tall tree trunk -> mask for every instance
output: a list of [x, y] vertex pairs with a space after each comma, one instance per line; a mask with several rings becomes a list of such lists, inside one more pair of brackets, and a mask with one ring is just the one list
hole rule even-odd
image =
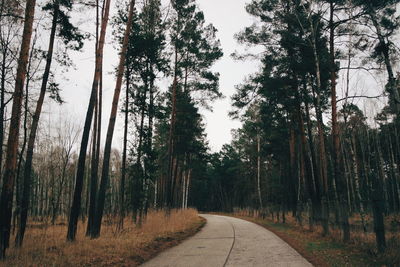
[[106, 188], [108, 183], [110, 162], [112, 139], [115, 126], [116, 118], [118, 107], [119, 98], [121, 89], [124, 72], [126, 55], [133, 17], [134, 10], [135, 0], [132, 0], [130, 3], [128, 19], [124, 35], [123, 43], [120, 55], [120, 60], [118, 68], [116, 86], [115, 88], [108, 128], [106, 138], [102, 170], [102, 176], [100, 185], [97, 205], [96, 210], [96, 214], [94, 222], [94, 226], [92, 237], [98, 237], [100, 234], [102, 217], [103, 215], [105, 199]]
[[187, 171], [184, 169], [182, 172], [182, 194], [181, 205], [181, 209], [185, 209], [185, 205], [186, 191], [187, 174]]
[[174, 175], [173, 177], [174, 169], [174, 159], [175, 147], [174, 149], [175, 143], [175, 133], [176, 121], [177, 105], [178, 73], [177, 74], [178, 54], [177, 47], [175, 47], [175, 59], [174, 78], [172, 86], [172, 100], [171, 98], [172, 105], [170, 122], [170, 126], [168, 140], [168, 172], [166, 178], [165, 185], [165, 189], [166, 199], [165, 197], [166, 202], [165, 204], [167, 208], [167, 213], [172, 208], [173, 200], [173, 194], [174, 190], [173, 186], [174, 182]]
[[[149, 84], [149, 94], [148, 117], [148, 126], [146, 138], [147, 138], [146, 143], [146, 156], [144, 162], [146, 185], [148, 189], [151, 184], [155, 185], [154, 176], [154, 164], [153, 141], [153, 128], [155, 112], [154, 107], [154, 86], [155, 76], [152, 64], [150, 61], [148, 64], [148, 68], [149, 78], [148, 76]], [[148, 199], [149, 192], [146, 191], [146, 209], [145, 213], [147, 214], [147, 209], [149, 205], [149, 197]]]
[[29, 202], [31, 187], [32, 163], [37, 130], [41, 113], [50, 73], [51, 66], [53, 54], [56, 30], [59, 10], [59, 1], [57, 0], [54, 6], [52, 25], [49, 42], [48, 53], [47, 53], [45, 70], [43, 75], [40, 93], [36, 106], [35, 112], [32, 119], [31, 131], [30, 131], [27, 150], [25, 166], [24, 170], [23, 191], [22, 197], [21, 206], [19, 213], [20, 220], [18, 230], [15, 241], [15, 245], [18, 247], [22, 246], [26, 225], [29, 206]]
[[176, 105], [177, 95], [176, 97], [177, 91], [177, 77], [175, 77], [174, 80], [172, 88], [172, 107], [170, 123], [170, 127], [168, 141], [168, 173], [166, 179], [165, 185], [166, 185], [165, 191], [166, 197], [166, 204], [165, 202], [167, 209], [168, 209], [172, 208], [173, 196], [173, 186], [172, 186], [174, 178], [173, 173], [174, 168], [173, 164], [174, 160], [174, 143], [175, 143], [174, 139], [176, 119]]
[[393, 144], [393, 140], [392, 140], [390, 132], [388, 133], [389, 145], [389, 152], [390, 164], [392, 171], [392, 188], [394, 205], [395, 209], [394, 208], [395, 213], [400, 211], [400, 197], [398, 188], [398, 182], [399, 174], [398, 169], [396, 165], [395, 156], [394, 154], [395, 144]]
[[[139, 139], [137, 147], [136, 170], [136, 182], [135, 184], [139, 190], [135, 192], [141, 197], [137, 197], [135, 203], [134, 201], [133, 210], [140, 211], [138, 219], [139, 223], [138, 225], [141, 225], [142, 219], [142, 208], [143, 206], [141, 202], [143, 201], [142, 197], [144, 192], [144, 183], [145, 177], [144, 168], [142, 164], [142, 160], [144, 152], [144, 147], [143, 143], [147, 140], [144, 140], [144, 127], [146, 106], [147, 88], [147, 83], [145, 80], [145, 87], [144, 85], [145, 90], [141, 96], [139, 92], [138, 95], [141, 105], [140, 110], [141, 114], [140, 114], [139, 135]], [[132, 178], [135, 179], [135, 177]]]
[[[306, 185], [304, 188], [308, 189], [306, 195], [311, 201], [312, 208], [314, 211], [320, 206], [318, 197], [316, 193], [315, 176], [313, 169], [312, 163], [308, 155], [307, 150], [307, 142], [305, 134], [303, 115], [302, 115], [299, 99], [297, 109], [297, 116], [299, 131], [299, 135], [301, 141], [299, 145], [300, 149], [300, 166], [302, 179]], [[301, 221], [300, 213], [297, 220]], [[302, 205], [301, 201], [299, 201], [299, 205]], [[306, 168], [307, 170], [307, 176], [306, 173]]]
[[[5, 93], [6, 73], [6, 67], [8, 50], [8, 46], [5, 46], [3, 49], [1, 69], [1, 82], [0, 103], [0, 179], [2, 174], [3, 153], [4, 135], [5, 107], [6, 103], [5, 102]], [[1, 183], [1, 178], [0, 181]]]
[[[379, 177], [383, 175], [381, 165], [381, 160], [379, 159], [375, 161], [377, 166], [378, 172], [373, 173], [371, 178], [372, 182], [372, 188], [371, 197], [373, 214], [374, 222], [374, 228], [376, 239], [377, 247], [379, 252], [382, 253], [384, 252], [386, 247], [385, 228], [384, 222], [385, 202], [383, 186], [384, 182], [384, 177]], [[379, 158], [381, 157], [380, 154], [381, 154], [378, 141], [375, 135], [375, 142], [376, 152]]]
[[186, 186], [186, 190], [185, 201], [184, 208], [186, 209], [188, 208], [188, 204], [189, 194], [190, 184], [192, 173], [192, 169], [189, 169], [187, 177]]
[[127, 65], [126, 78], [126, 83], [125, 106], [125, 117], [124, 128], [123, 147], [122, 166], [121, 170], [120, 193], [120, 205], [119, 203], [120, 212], [119, 216], [120, 216], [118, 225], [119, 229], [123, 229], [123, 223], [125, 215], [125, 205], [124, 201], [125, 195], [125, 183], [126, 173], [127, 151], [127, 140], [128, 130], [129, 112], [128, 114], [129, 106], [129, 97], [130, 73], [128, 70], [129, 67]]
[[312, 126], [310, 117], [309, 104], [307, 100], [307, 96], [305, 96], [306, 125], [307, 127], [308, 145], [309, 147], [311, 160], [313, 177], [314, 177], [313, 182], [313, 186], [315, 190], [316, 199], [317, 199], [320, 204], [321, 199], [320, 184], [321, 179], [318, 175], [317, 157], [316, 154], [315, 149], [312, 132]]
[[[289, 143], [290, 165], [290, 172], [291, 180], [297, 180], [299, 175], [298, 161], [297, 157], [296, 148], [296, 136], [295, 131], [293, 123], [290, 127], [289, 134], [290, 138], [289, 139]], [[297, 202], [295, 184], [296, 183], [292, 182], [288, 184], [290, 185], [289, 189], [289, 193], [287, 195], [288, 197], [293, 210], [293, 213], [297, 213], [296, 209], [297, 207]]]
[[[154, 99], [154, 83], [155, 77], [152, 66], [150, 64], [150, 72], [152, 76], [150, 77], [149, 104], [148, 113], [149, 111], [148, 118], [148, 145], [147, 143], [148, 151], [148, 156], [147, 154], [148, 160], [148, 167], [146, 168], [148, 171], [148, 179], [153, 182], [153, 183], [156, 187], [157, 184], [154, 178], [154, 169], [155, 161], [154, 163], [153, 141], [153, 127], [155, 114]], [[156, 204], [156, 195], [155, 193], [154, 198], [155, 198], [154, 203]], [[154, 209], [155, 207], [156, 205], [154, 205]]]
[[97, 150], [97, 145], [98, 137], [97, 139], [98, 129], [98, 109], [99, 107], [97, 98], [95, 102], [94, 115], [94, 120], [92, 140], [91, 160], [90, 177], [90, 185], [89, 183], [90, 191], [89, 196], [88, 221], [87, 225], [86, 236], [90, 236], [90, 232], [92, 231], [93, 225], [93, 219], [95, 215], [95, 206], [97, 190], [98, 171]]
[[314, 98], [317, 121], [319, 148], [320, 170], [319, 176], [321, 180], [322, 190], [321, 199], [322, 209], [321, 214], [321, 218], [323, 229], [323, 235], [327, 235], [329, 232], [329, 216], [328, 193], [328, 183], [327, 164], [325, 142], [325, 136], [323, 128], [323, 119], [322, 115], [320, 94], [321, 88], [321, 76], [320, 61], [317, 48], [316, 41], [316, 30], [313, 24], [313, 21], [310, 20], [310, 25], [312, 33], [311, 39], [311, 43], [313, 51], [315, 68], [316, 74], [316, 92]]
[[375, 137], [376, 151], [376, 160], [378, 164], [377, 167], [378, 173], [381, 180], [379, 185], [381, 186], [382, 191], [383, 205], [385, 212], [387, 211], [388, 195], [386, 186], [387, 182], [388, 179], [387, 174], [384, 168], [384, 161], [383, 156], [381, 150], [381, 145], [380, 143], [378, 134], [377, 133]]
[[330, 62], [331, 68], [330, 72], [331, 88], [332, 119], [332, 136], [333, 148], [334, 170], [334, 176], [336, 181], [337, 189], [339, 189], [339, 202], [340, 206], [341, 221], [343, 233], [343, 241], [347, 243], [350, 239], [350, 232], [348, 208], [349, 204], [346, 200], [347, 200], [346, 192], [348, 192], [348, 188], [346, 185], [345, 176], [343, 172], [343, 160], [341, 156], [341, 149], [340, 144], [339, 131], [337, 119], [337, 111], [336, 88], [336, 80], [337, 78], [336, 73], [335, 54], [334, 39], [335, 35], [334, 16], [334, 5], [333, 1], [330, 1], [330, 18], [329, 22], [330, 36], [329, 40], [330, 54]]
[[67, 236], [67, 241], [74, 241], [75, 239], [77, 228], [77, 224], [81, 207], [81, 196], [85, 170], [85, 166], [86, 154], [89, 138], [93, 115], [94, 108], [96, 101], [98, 88], [102, 66], [103, 53], [106, 31], [108, 23], [110, 6], [111, 0], [106, 0], [102, 19], [100, 37], [96, 55], [95, 72], [91, 92], [91, 94], [88, 107], [83, 131], [81, 145], [79, 155], [75, 181], [75, 186], [73, 199], [70, 213]]
[[[316, 164], [316, 159], [313, 140], [308, 103], [306, 94], [303, 96], [305, 104], [308, 138], [308, 147], [309, 153], [307, 153], [307, 141], [305, 132], [303, 115], [301, 107], [301, 94], [296, 87], [296, 97], [298, 100], [296, 101], [297, 107], [297, 111], [296, 109], [297, 116], [296, 120], [298, 121], [299, 133], [301, 140], [301, 154], [302, 156], [301, 163], [303, 166], [307, 166], [307, 175], [303, 174], [304, 176], [303, 180], [305, 180], [307, 185], [308, 197], [311, 201], [310, 205], [314, 215], [314, 217], [319, 209], [320, 211], [321, 203], [319, 185], [318, 168]], [[307, 86], [304, 80], [304, 95], [306, 92]], [[311, 221], [312, 220], [316, 219], [311, 217]]]
[[[94, 118], [93, 141], [91, 165], [90, 184], [89, 209], [88, 207], [88, 221], [87, 225], [86, 236], [90, 236], [90, 234], [93, 229], [93, 223], [95, 215], [96, 197], [97, 196], [99, 161], [100, 150], [101, 126], [101, 100], [102, 80], [101, 65], [98, 91], [95, 103]], [[97, 53], [97, 49], [99, 44], [99, 25], [100, 17], [99, 0], [96, 0], [96, 32], [95, 53]]]
[[9, 245], [10, 232], [13, 194], [14, 183], [16, 171], [19, 137], [19, 132], [24, 84], [26, 76], [26, 70], [29, 54], [35, 8], [36, 0], [27, 0], [26, 3], [24, 27], [22, 41], [18, 63], [13, 101], [9, 134], [7, 145], [6, 163], [4, 173], [2, 190], [0, 202], [0, 259], [5, 259], [5, 252]]
[[33, 41], [32, 48], [30, 54], [27, 70], [27, 74], [25, 88], [25, 99], [24, 108], [23, 135], [23, 139], [22, 146], [20, 151], [19, 156], [17, 167], [16, 178], [16, 206], [14, 211], [13, 220], [13, 228], [12, 232], [14, 235], [16, 224], [19, 224], [20, 218], [21, 218], [20, 213], [22, 197], [21, 195], [23, 187], [21, 183], [21, 174], [22, 164], [24, 157], [26, 147], [27, 143], [28, 133], [28, 128], [27, 121], [28, 123], [29, 105], [28, 107], [29, 101], [29, 94], [30, 76], [32, 60], [34, 53], [34, 48], [36, 41], [36, 36]]
[[261, 193], [261, 138], [259, 133], [257, 133], [257, 191], [259, 202], [259, 207], [262, 211], [263, 208], [263, 205]]
[[367, 231], [365, 219], [365, 213], [364, 200], [362, 197], [360, 187], [359, 169], [360, 169], [358, 162], [357, 155], [357, 150], [355, 134], [353, 133], [351, 138], [350, 153], [352, 158], [353, 164], [354, 179], [356, 195], [359, 202], [360, 208], [360, 214], [364, 233], [367, 233]]

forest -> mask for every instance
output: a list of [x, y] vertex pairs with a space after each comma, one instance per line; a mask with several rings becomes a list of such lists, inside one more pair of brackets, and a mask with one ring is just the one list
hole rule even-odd
[[[0, 259], [6, 259], [8, 249], [22, 247], [32, 225], [43, 223], [50, 225], [64, 224], [62, 240], [73, 243], [81, 230], [88, 239], [99, 239], [103, 228], [111, 223], [117, 231], [122, 231], [128, 222], [140, 228], [153, 211], [163, 211], [167, 216], [190, 207], [203, 212], [221, 212], [247, 215], [295, 224], [326, 237], [339, 232], [341, 241], [345, 243], [360, 239], [362, 244], [372, 242], [377, 255], [400, 248], [400, 91], [399, 60], [400, 0], [246, 0], [245, 11], [254, 21], [238, 30], [234, 37], [238, 52], [226, 56], [218, 37], [218, 29], [207, 21], [196, 0], [45, 0], [1, 0], [0, 5], [0, 193]], [[232, 89], [230, 118], [241, 122], [241, 127], [232, 131], [232, 142], [223, 145], [219, 152], [212, 152], [207, 137], [207, 126], [201, 110], [212, 110], [215, 102], [224, 97], [220, 87], [220, 73], [215, 70], [215, 64], [225, 56], [232, 57], [236, 63], [252, 62], [259, 68]], [[78, 122], [62, 113], [43, 112], [50, 103], [64, 104], [65, 83], [63, 74], [76, 67], [72, 54], [92, 50], [93, 62], [85, 74], [90, 81], [91, 88], [79, 88], [88, 92], [84, 114]], [[110, 42], [118, 52], [118, 64], [112, 67], [103, 55]], [[105, 67], [113, 69], [113, 88], [104, 88]], [[118, 126], [123, 129], [122, 147], [113, 142]], [[92, 15], [83, 27], [78, 18], [88, 9]], [[112, 98], [104, 97], [105, 90], [112, 90]]]

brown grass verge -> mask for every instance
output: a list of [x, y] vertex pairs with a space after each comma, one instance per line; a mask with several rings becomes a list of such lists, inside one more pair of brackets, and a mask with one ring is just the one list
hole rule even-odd
[[125, 221], [123, 231], [116, 232], [116, 224], [104, 224], [101, 235], [98, 239], [90, 239], [85, 236], [86, 225], [80, 223], [78, 227], [77, 240], [72, 243], [66, 241], [66, 225], [62, 223], [53, 226], [37, 224], [31, 224], [27, 231], [24, 245], [20, 250], [12, 247], [7, 251], [6, 261], [0, 262], [0, 266], [137, 266], [155, 256], [162, 251], [178, 244], [183, 240], [199, 231], [205, 225], [205, 220], [197, 215], [197, 211], [191, 209], [187, 210], [174, 210], [168, 218], [163, 211], [150, 211], [141, 228], [136, 227], [128, 217]]
[[[321, 234], [321, 230], [319, 226], [315, 226], [315, 230], [311, 231], [296, 224], [294, 218], [287, 216], [287, 223], [276, 222], [268, 218], [263, 219], [256, 217], [248, 216], [241, 214], [229, 214], [223, 213], [222, 215], [231, 216], [253, 222], [271, 231], [291, 246], [310, 262], [315, 266], [341, 266], [366, 266], [399, 267], [398, 258], [400, 254], [400, 247], [397, 245], [389, 244], [386, 254], [381, 255], [377, 255], [371, 247], [369, 243], [361, 244], [357, 234], [352, 241], [346, 244], [340, 241], [340, 230], [336, 229], [331, 229], [331, 235], [324, 237]], [[392, 242], [389, 237], [388, 243]]]

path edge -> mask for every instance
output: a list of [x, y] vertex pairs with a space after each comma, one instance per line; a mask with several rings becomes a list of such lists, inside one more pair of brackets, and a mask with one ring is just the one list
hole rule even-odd
[[204, 217], [198, 215], [199, 220], [194, 223], [188, 228], [184, 231], [177, 232], [168, 234], [169, 235], [158, 238], [153, 239], [147, 246], [140, 249], [139, 255], [135, 255], [135, 260], [138, 264], [135, 266], [139, 266], [152, 259], [159, 255], [161, 253], [180, 244], [189, 238], [193, 236], [202, 230], [205, 225], [206, 225], [207, 221]]
[[283, 233], [278, 231], [275, 229], [259, 222], [254, 218], [251, 217], [239, 216], [231, 214], [221, 213], [214, 213], [212, 214], [226, 216], [230, 217], [244, 220], [255, 224], [262, 227], [267, 230], [273, 233], [285, 242], [315, 267], [328, 267], [330, 266], [327, 262], [320, 258], [310, 253], [301, 245], [295, 240], [294, 240]]

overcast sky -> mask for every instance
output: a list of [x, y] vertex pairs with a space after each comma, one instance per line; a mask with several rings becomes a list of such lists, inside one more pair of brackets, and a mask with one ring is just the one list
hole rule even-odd
[[[231, 106], [230, 96], [234, 93], [236, 85], [242, 82], [245, 76], [255, 71], [257, 67], [257, 62], [235, 62], [230, 56], [238, 47], [233, 35], [252, 23], [252, 19], [245, 11], [244, 7], [249, 0], [197, 0], [198, 6], [204, 12], [206, 23], [212, 23], [218, 30], [217, 37], [220, 39], [224, 55], [212, 68], [220, 73], [220, 90], [226, 98], [213, 102], [213, 112], [201, 110], [206, 124], [206, 130], [211, 150], [217, 153], [224, 143], [229, 143], [231, 139], [231, 130], [240, 126], [240, 122], [231, 120], [228, 116]], [[62, 74], [60, 69], [58, 73], [60, 79], [66, 80], [62, 85], [62, 95], [66, 103], [62, 107], [52, 104], [47, 106], [47, 112], [54, 114], [69, 115], [81, 128], [86, 113], [94, 70], [93, 42], [86, 42], [83, 53], [71, 53], [76, 69]], [[111, 105], [111, 101], [115, 83], [114, 75], [111, 74], [118, 61], [117, 52], [111, 34], [113, 28], [109, 27], [104, 56], [104, 76], [103, 141], [108, 121]], [[86, 30], [92, 32], [93, 20], [91, 11], [84, 11], [80, 16], [79, 22], [81, 27]], [[113, 142], [114, 147], [120, 148], [122, 143], [123, 129], [122, 117], [119, 116]]]
[[234, 38], [234, 34], [240, 31], [246, 26], [251, 25], [253, 20], [245, 11], [245, 5], [250, 0], [198, 0], [200, 8], [204, 11], [206, 21], [213, 23], [218, 30], [218, 38], [221, 40], [224, 56], [221, 60], [217, 62], [214, 69], [221, 74], [220, 81], [220, 88], [225, 97], [223, 100], [216, 101], [213, 106], [214, 108], [213, 112], [204, 112], [207, 125], [207, 132], [211, 147], [213, 151], [218, 151], [222, 145], [231, 141], [231, 129], [240, 127], [239, 121], [233, 121], [228, 117], [228, 113], [231, 109], [231, 103], [230, 96], [235, 92], [235, 85], [240, 84], [247, 75], [257, 70], [257, 62], [235, 62], [230, 55], [236, 50], [241, 49]]
[[[212, 23], [218, 30], [217, 36], [221, 42], [224, 55], [214, 66], [214, 70], [220, 72], [220, 90], [226, 98], [213, 102], [213, 112], [201, 110], [206, 124], [206, 130], [211, 150], [215, 152], [219, 151], [222, 145], [231, 142], [231, 130], [240, 127], [240, 122], [231, 120], [227, 115], [231, 108], [231, 96], [235, 91], [235, 85], [240, 84], [248, 74], [255, 72], [258, 67], [258, 62], [236, 62], [229, 56], [236, 50], [245, 49], [237, 44], [234, 38], [234, 34], [240, 31], [246, 26], [250, 25], [255, 21], [245, 11], [245, 4], [251, 0], [197, 0], [199, 8], [204, 12], [206, 23]], [[72, 58], [76, 66], [75, 70], [64, 73], [59, 68], [57, 79], [63, 80], [62, 85], [62, 95], [67, 103], [61, 107], [54, 104], [47, 105], [47, 112], [71, 118], [79, 127], [83, 127], [83, 123], [87, 108], [94, 70], [94, 41], [85, 43], [84, 52], [72, 53]], [[112, 37], [112, 29], [109, 25], [104, 56], [104, 96], [103, 105], [103, 141], [106, 131], [111, 105], [111, 101], [115, 85], [115, 79], [112, 73], [118, 61], [118, 50]], [[351, 73], [351, 94], [378, 95], [382, 93], [384, 81], [365, 73], [360, 71]], [[386, 101], [360, 99], [353, 99], [354, 103], [359, 105], [371, 120]], [[94, 14], [92, 10], [85, 10], [79, 14], [80, 27], [89, 32], [93, 32]], [[122, 148], [123, 129], [122, 116], [118, 116], [113, 142], [113, 147]], [[343, 94], [345, 86], [345, 77], [342, 73], [338, 81], [338, 89], [339, 99]], [[326, 118], [328, 124], [330, 118]]]

